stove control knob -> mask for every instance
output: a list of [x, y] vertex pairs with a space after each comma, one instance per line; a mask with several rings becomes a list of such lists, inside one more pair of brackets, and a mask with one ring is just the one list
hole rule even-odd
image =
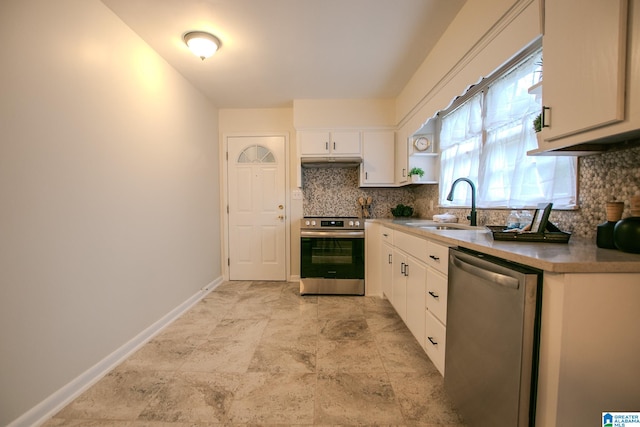
[[354, 221], [349, 221], [348, 225], [351, 227], [355, 226], [354, 225]]
[[305, 223], [306, 226], [309, 226], [310, 225], [310, 221], [308, 220], [306, 220]]
[[312, 226], [316, 226], [316, 221], [314, 220], [312, 220], [311, 223]]
[[360, 222], [359, 221], [355, 221], [355, 226], [358, 227], [360, 226]]

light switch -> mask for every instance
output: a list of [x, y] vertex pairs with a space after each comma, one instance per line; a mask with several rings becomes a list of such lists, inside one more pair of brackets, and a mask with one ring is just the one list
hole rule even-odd
[[292, 192], [292, 199], [295, 200], [302, 200], [303, 198], [303, 193], [301, 189], [294, 189]]

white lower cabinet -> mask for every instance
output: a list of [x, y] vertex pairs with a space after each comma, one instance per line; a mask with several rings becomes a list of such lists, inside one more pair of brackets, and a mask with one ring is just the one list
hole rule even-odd
[[425, 302], [427, 274], [427, 269], [426, 265], [415, 258], [407, 256], [406, 275], [406, 294], [407, 298], [406, 309], [406, 321], [407, 326], [414, 336], [423, 347], [425, 346]]
[[426, 332], [425, 349], [430, 358], [440, 373], [444, 376], [445, 366], [445, 350], [446, 328], [448, 281], [448, 257], [449, 247], [432, 241], [428, 241], [427, 250], [427, 279], [425, 313], [426, 311], [425, 334]]
[[448, 277], [429, 266], [427, 273], [426, 303], [425, 308], [426, 316], [425, 331], [426, 335], [425, 346], [425, 350], [438, 370], [444, 377], [444, 363], [446, 328], [447, 296], [448, 284]]
[[429, 268], [427, 272], [426, 304], [425, 308], [429, 311], [444, 325], [446, 325], [447, 301], [448, 277], [439, 272]]
[[448, 246], [431, 241], [427, 238], [385, 227], [381, 227], [380, 267], [382, 286], [382, 291], [442, 375], [444, 375], [444, 356], [445, 352], [448, 260]]
[[405, 268], [407, 264], [407, 257], [403, 252], [396, 248], [393, 249], [392, 258], [393, 262], [392, 265], [393, 269], [392, 276], [392, 291], [393, 295], [392, 304], [395, 309], [405, 323], [406, 323], [406, 306], [407, 288], [406, 283]]
[[426, 332], [426, 349], [427, 354], [438, 370], [444, 376], [445, 351], [446, 343], [446, 328], [432, 313], [427, 310], [426, 313], [426, 320], [425, 324]]
[[422, 260], [426, 252], [426, 240], [416, 236], [394, 230], [393, 237], [392, 268], [393, 268], [392, 277], [393, 296], [392, 303], [394, 307], [403, 320], [422, 345], [424, 340], [424, 296], [426, 281], [426, 265]]
[[393, 305], [393, 288], [392, 284], [393, 276], [393, 230], [382, 226], [381, 231], [381, 235], [380, 266], [381, 285], [383, 294]]
[[393, 234], [392, 273], [392, 288], [393, 295], [392, 304], [400, 316], [419, 341], [424, 346], [423, 316], [424, 306], [418, 311], [416, 305], [415, 296], [421, 293], [419, 300], [424, 304], [424, 296], [426, 276], [426, 266], [421, 260], [426, 255], [427, 244], [426, 240], [420, 237], [394, 230]]

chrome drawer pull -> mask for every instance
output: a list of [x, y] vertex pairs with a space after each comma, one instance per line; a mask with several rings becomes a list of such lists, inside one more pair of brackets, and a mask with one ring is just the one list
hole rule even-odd
[[439, 343], [432, 338], [434, 337], [428, 337], [428, 339], [431, 343], [432, 344], [435, 346], [439, 345], [437, 344]]
[[439, 299], [439, 295], [437, 294], [432, 291], [428, 291], [429, 295], [430, 295], [435, 299]]

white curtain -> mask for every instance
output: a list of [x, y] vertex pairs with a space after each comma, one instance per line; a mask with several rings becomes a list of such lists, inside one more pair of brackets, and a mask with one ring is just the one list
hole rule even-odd
[[[572, 157], [527, 157], [527, 151], [537, 148], [536, 136], [532, 123], [541, 108], [539, 101], [527, 91], [537, 77], [535, 64], [541, 60], [541, 52], [534, 55], [504, 76], [491, 83], [484, 93], [477, 95], [442, 119], [441, 145], [442, 155], [440, 203], [445, 206], [450, 203], [445, 200], [453, 180], [459, 177], [468, 177], [478, 184], [477, 204], [481, 208], [535, 208], [541, 202], [553, 202], [556, 208], [576, 206], [576, 159]], [[452, 206], [470, 206], [470, 191], [456, 188]], [[464, 144], [469, 144], [469, 150], [463, 150]], [[477, 155], [475, 162], [469, 158]]]
[[[440, 202], [445, 201], [454, 180], [460, 177], [467, 177], [478, 183], [478, 172], [482, 142], [482, 96], [480, 92], [451, 113], [444, 117], [441, 122], [440, 143], [441, 156], [440, 173]], [[471, 195], [470, 186], [465, 184], [455, 189], [453, 205], [471, 205]]]

